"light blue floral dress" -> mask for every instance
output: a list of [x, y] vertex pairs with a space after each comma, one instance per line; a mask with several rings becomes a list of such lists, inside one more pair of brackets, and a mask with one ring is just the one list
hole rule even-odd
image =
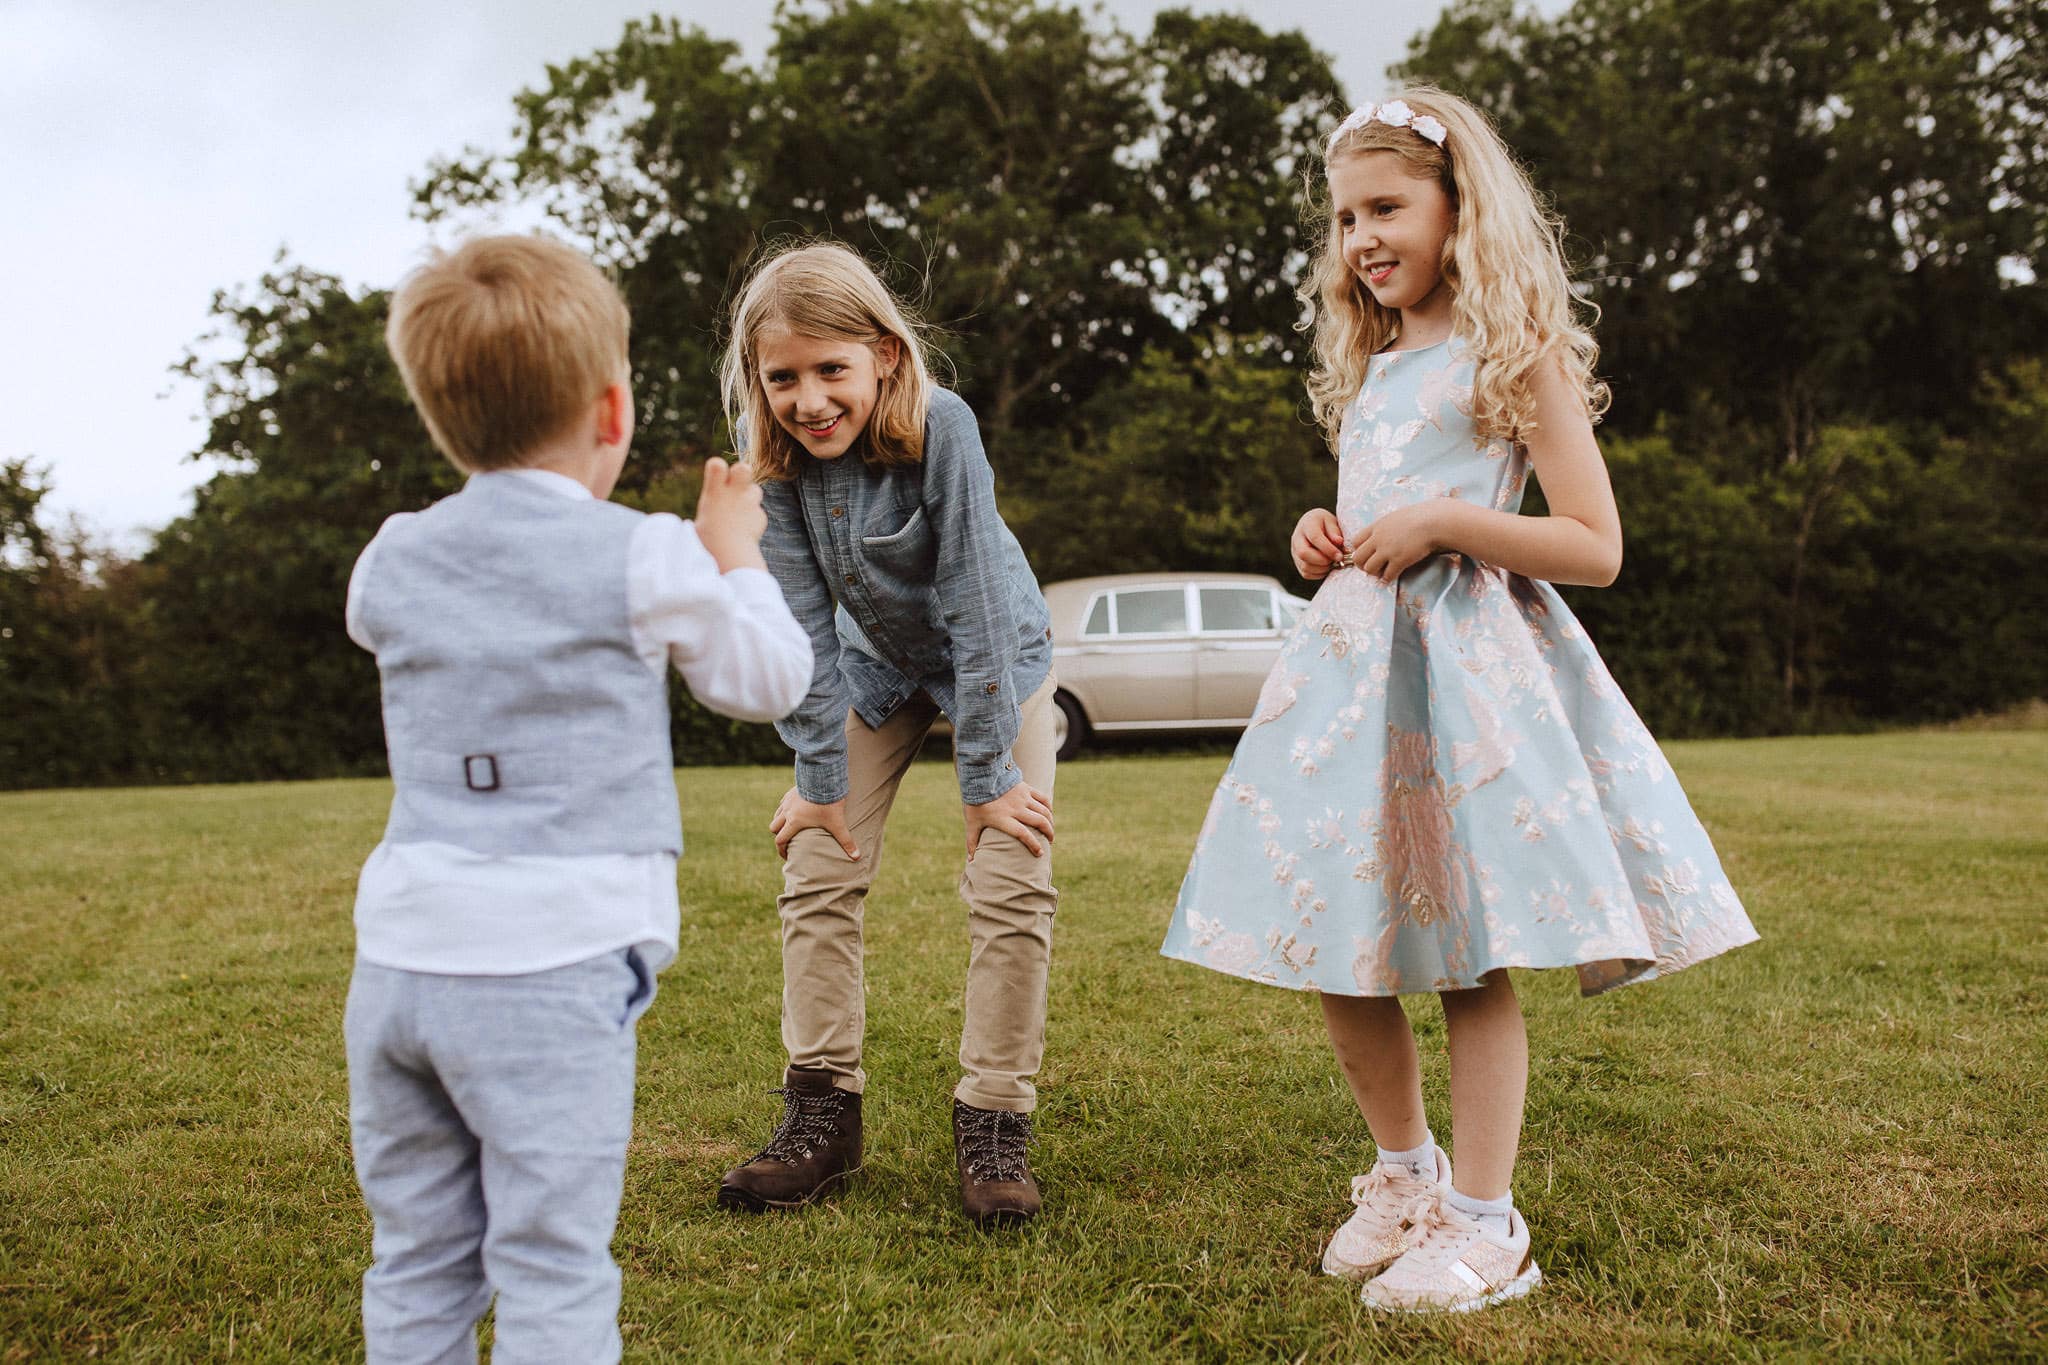
[[[1668, 973], [1757, 938], [1672, 770], [1555, 589], [1453, 553], [1427, 558], [1389, 587], [1358, 568], [1332, 571], [1288, 638], [1204, 821], [1162, 952], [1250, 980], [1340, 995], [1382, 995], [1472, 987], [1494, 968], [1575, 966], [1586, 995]], [[1510, 513], [1519, 509], [1527, 479], [1526, 452], [1506, 440], [1481, 440], [1471, 417], [1473, 363], [1459, 340], [1375, 357], [1340, 432], [1337, 513], [1348, 540], [1389, 511], [1428, 498], [1453, 497]]]

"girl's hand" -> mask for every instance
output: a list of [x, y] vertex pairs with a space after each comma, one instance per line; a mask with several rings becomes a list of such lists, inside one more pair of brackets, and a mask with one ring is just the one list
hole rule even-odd
[[1042, 856], [1043, 848], [1032, 831], [1040, 832], [1048, 843], [1052, 839], [1054, 831], [1050, 798], [1022, 781], [994, 800], [983, 805], [964, 805], [967, 859], [971, 863], [983, 832], [996, 829], [1015, 837], [1034, 857]]
[[1365, 529], [1348, 555], [1349, 562], [1390, 585], [1415, 564], [1444, 548], [1439, 540], [1437, 508], [1431, 500], [1397, 509], [1380, 518]]
[[1342, 526], [1335, 514], [1326, 509], [1316, 508], [1305, 513], [1297, 523], [1290, 541], [1290, 552], [1297, 571], [1306, 581], [1321, 580], [1345, 555]]
[[821, 829], [833, 837], [850, 860], [859, 858], [859, 851], [847, 827], [844, 800], [823, 804], [805, 801], [793, 787], [782, 798], [769, 827], [779, 856], [787, 858], [789, 845], [797, 834], [806, 829]]

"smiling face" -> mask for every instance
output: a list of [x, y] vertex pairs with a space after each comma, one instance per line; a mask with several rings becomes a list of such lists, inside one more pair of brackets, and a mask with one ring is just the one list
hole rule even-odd
[[1441, 339], [1414, 336], [1415, 332], [1449, 328], [1451, 293], [1442, 273], [1443, 246], [1456, 225], [1456, 209], [1436, 178], [1414, 176], [1396, 153], [1380, 150], [1343, 157], [1327, 168], [1336, 239], [1344, 262], [1381, 306], [1401, 312], [1403, 337], [1411, 342]]
[[807, 452], [818, 459], [836, 459], [851, 449], [866, 429], [879, 399], [881, 383], [895, 370], [899, 350], [893, 337], [876, 344], [805, 336], [777, 326], [761, 331], [756, 342], [756, 373], [765, 401], [776, 422]]

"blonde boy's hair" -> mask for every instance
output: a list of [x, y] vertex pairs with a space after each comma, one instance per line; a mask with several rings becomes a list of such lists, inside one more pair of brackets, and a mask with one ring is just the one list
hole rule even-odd
[[925, 423], [933, 381], [923, 328], [858, 254], [837, 242], [812, 242], [772, 248], [757, 264], [743, 286], [731, 316], [729, 341], [721, 363], [721, 384], [726, 417], [748, 446], [741, 453], [761, 480], [785, 480], [794, 476], [803, 450], [772, 416], [759, 370], [759, 337], [776, 326], [806, 338], [877, 346], [893, 337], [899, 353], [893, 372], [881, 378], [878, 400], [865, 433], [865, 459], [884, 465], [912, 465], [922, 460]]
[[539, 447], [563, 434], [610, 386], [628, 375], [629, 313], [616, 288], [590, 260], [565, 245], [536, 236], [494, 236], [472, 239], [452, 252], [442, 253], [404, 279], [393, 297], [386, 332], [387, 345], [434, 443], [455, 466], [469, 472], [521, 466]]
[[[1481, 436], [1521, 440], [1535, 427], [1532, 379], [1541, 364], [1559, 364], [1584, 399], [1588, 415], [1596, 421], [1609, 403], [1609, 389], [1593, 375], [1599, 349], [1580, 311], [1597, 316], [1597, 308], [1574, 297], [1562, 247], [1563, 221], [1547, 208], [1486, 117], [1469, 103], [1430, 85], [1414, 85], [1389, 96], [1440, 122], [1447, 134], [1440, 146], [1412, 128], [1367, 120], [1342, 132], [1327, 149], [1326, 165], [1369, 152], [1392, 151], [1411, 176], [1435, 180], [1450, 199], [1456, 218], [1439, 266], [1453, 294], [1453, 333], [1466, 341], [1476, 362], [1472, 414]], [[1344, 411], [1362, 385], [1369, 357], [1399, 334], [1399, 313], [1377, 303], [1342, 258], [1340, 235], [1328, 210], [1326, 201], [1317, 205], [1316, 184], [1310, 185], [1310, 203], [1321, 212], [1324, 241], [1298, 294], [1310, 307], [1315, 363], [1307, 384], [1317, 417], [1335, 446]]]

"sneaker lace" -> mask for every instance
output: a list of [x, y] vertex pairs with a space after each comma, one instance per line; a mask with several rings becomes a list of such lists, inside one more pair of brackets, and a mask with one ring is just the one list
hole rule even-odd
[[1391, 1190], [1400, 1178], [1388, 1167], [1376, 1164], [1369, 1172], [1352, 1177], [1350, 1198], [1354, 1204], [1362, 1207], [1372, 1200], [1383, 1190]]
[[837, 1089], [822, 1093], [806, 1092], [780, 1087], [769, 1092], [784, 1097], [783, 1116], [767, 1144], [752, 1160], [773, 1159], [794, 1166], [838, 1133], [838, 1120], [845, 1103]]
[[1352, 1178], [1350, 1199], [1361, 1210], [1384, 1192], [1401, 1201], [1403, 1192], [1399, 1187], [1406, 1185], [1412, 1186], [1401, 1206], [1400, 1222], [1415, 1222], [1422, 1204], [1434, 1202], [1436, 1193], [1427, 1182], [1384, 1164], [1375, 1164], [1370, 1171]]
[[1410, 1254], [1425, 1258], [1433, 1262], [1448, 1259], [1464, 1249], [1476, 1229], [1470, 1221], [1449, 1208], [1441, 1197], [1431, 1197], [1417, 1202], [1411, 1213], [1414, 1223], [1414, 1239], [1410, 1244]]
[[1019, 1181], [1024, 1177], [1026, 1149], [1032, 1137], [1031, 1115], [1011, 1111], [963, 1109], [961, 1124], [961, 1139], [968, 1175], [980, 1181]]

